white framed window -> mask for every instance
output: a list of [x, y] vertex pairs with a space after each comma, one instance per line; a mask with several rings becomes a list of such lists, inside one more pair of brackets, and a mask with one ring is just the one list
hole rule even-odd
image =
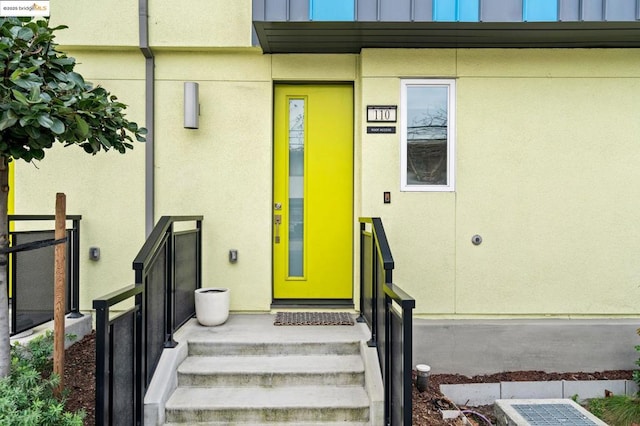
[[401, 191], [455, 191], [455, 80], [443, 79], [407, 79], [401, 81], [401, 112], [400, 116], [401, 138]]

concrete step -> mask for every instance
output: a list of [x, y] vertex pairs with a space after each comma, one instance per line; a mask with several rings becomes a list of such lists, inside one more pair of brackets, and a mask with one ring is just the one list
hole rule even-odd
[[[372, 424], [369, 422], [296, 422], [293, 424], [300, 426], [369, 426]], [[203, 422], [189, 423], [190, 426], [219, 426], [223, 425], [227, 426], [230, 424], [227, 422], [219, 422], [216, 421], [212, 422]], [[238, 425], [245, 426], [263, 426], [266, 424], [263, 423], [244, 422]], [[293, 423], [280, 423], [276, 422], [274, 423], [269, 423], [269, 426], [275, 426], [282, 425], [289, 426]], [[181, 423], [164, 423], [163, 426], [185, 426]]]
[[188, 352], [189, 356], [263, 356], [286, 355], [354, 355], [359, 354], [359, 341], [314, 342], [301, 341], [299, 342], [279, 342], [275, 341], [271, 342], [225, 342], [221, 344], [209, 341], [194, 341], [190, 340], [188, 344], [189, 349]]
[[218, 422], [253, 422], [259, 424], [281, 423], [300, 424], [304, 422], [356, 422], [366, 423], [369, 418], [369, 400], [364, 388], [353, 386], [289, 386], [270, 388], [228, 387], [211, 388], [191, 387], [179, 387], [166, 403], [166, 423], [184, 423], [211, 422], [213, 418]]
[[291, 356], [272, 356], [266, 357], [246, 356], [236, 357], [222, 356], [216, 357], [190, 356], [178, 367], [178, 386], [202, 387], [209, 386], [259, 386], [263, 387], [286, 386], [332, 385], [339, 386], [364, 386], [364, 365], [360, 355], [295, 355]]

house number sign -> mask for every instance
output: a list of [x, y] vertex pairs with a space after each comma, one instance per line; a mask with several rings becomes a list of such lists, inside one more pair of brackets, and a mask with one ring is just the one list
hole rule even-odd
[[383, 105], [381, 106], [367, 106], [367, 122], [397, 122], [397, 105]]

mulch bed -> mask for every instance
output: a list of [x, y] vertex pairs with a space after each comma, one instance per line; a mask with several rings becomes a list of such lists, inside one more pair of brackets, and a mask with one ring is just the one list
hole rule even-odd
[[67, 399], [66, 408], [70, 411], [74, 412], [78, 410], [83, 409], [87, 414], [85, 418], [84, 425], [91, 426], [95, 426], [95, 331], [86, 336], [81, 340], [70, 347], [65, 351], [64, 382], [64, 386], [69, 393]]
[[[413, 390], [413, 426], [427, 426], [464, 425], [460, 419], [451, 420], [443, 420], [440, 410], [468, 410], [479, 413], [495, 424], [495, 417], [493, 413], [493, 405], [474, 407], [461, 406], [457, 407], [439, 391], [440, 384], [491, 383], [495, 383], [503, 381], [541, 381], [564, 380], [568, 381], [577, 380], [632, 380], [632, 371], [626, 370], [596, 372], [548, 373], [541, 371], [520, 371], [506, 372], [487, 375], [479, 375], [471, 377], [455, 374], [436, 374], [430, 376], [428, 389], [424, 392], [419, 393], [414, 385]], [[483, 426], [487, 423], [473, 414], [466, 415], [472, 424]], [[414, 372], [414, 384], [415, 382], [415, 370]]]
[[[492, 383], [504, 381], [539, 381], [562, 380], [607, 380], [632, 379], [632, 371], [624, 370], [584, 373], [580, 372], [570, 373], [547, 373], [540, 371], [519, 371], [469, 377], [456, 374], [435, 374], [430, 376], [428, 389], [421, 393], [413, 386], [413, 426], [430, 426], [463, 425], [462, 420], [442, 420], [441, 410], [467, 409], [479, 413], [495, 422], [492, 406], [470, 407], [457, 407], [442, 394], [439, 389], [440, 384], [485, 383]], [[69, 393], [66, 406], [71, 412], [82, 408], [87, 414], [84, 424], [88, 426], [95, 426], [95, 332], [86, 336], [80, 341], [71, 346], [65, 353], [65, 372], [64, 383]], [[481, 426], [487, 424], [470, 414], [468, 417], [471, 422]]]

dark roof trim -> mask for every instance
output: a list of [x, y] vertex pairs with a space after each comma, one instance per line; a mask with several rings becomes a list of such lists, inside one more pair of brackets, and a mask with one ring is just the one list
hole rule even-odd
[[281, 22], [253, 21], [260, 45], [265, 53], [358, 53], [364, 48], [621, 48], [640, 48], [640, 21], [618, 22], [511, 22], [505, 23], [463, 22]]

